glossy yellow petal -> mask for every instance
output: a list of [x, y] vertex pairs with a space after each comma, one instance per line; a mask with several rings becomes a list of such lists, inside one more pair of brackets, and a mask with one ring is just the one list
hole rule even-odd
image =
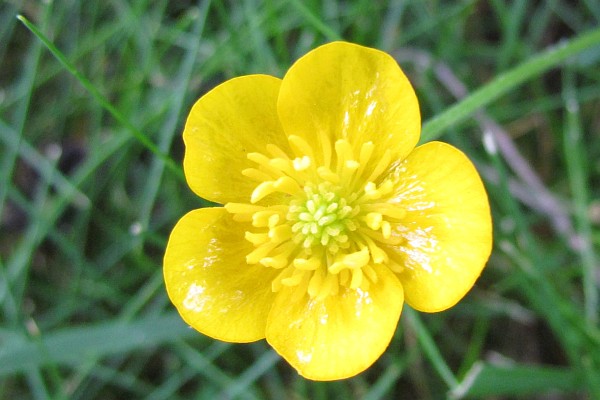
[[296, 369], [304, 377], [315, 380], [335, 380], [353, 376], [363, 371], [376, 361], [387, 347], [396, 329], [403, 303], [403, 291], [399, 281], [387, 268], [375, 265], [374, 268], [378, 275], [378, 282], [372, 285], [365, 291], [341, 288], [337, 295], [330, 295], [323, 300], [311, 299], [306, 295], [299, 301], [292, 301], [295, 288], [284, 289], [279, 292], [268, 319], [266, 337], [271, 346]]
[[288, 145], [277, 117], [276, 104], [281, 81], [274, 77], [263, 75], [252, 75], [231, 79], [218, 86], [198, 100], [193, 106], [186, 122], [183, 137], [185, 144], [184, 171], [189, 185], [195, 193], [204, 198], [219, 203], [247, 201], [257, 182], [242, 175], [241, 171], [246, 168], [255, 167], [255, 163], [247, 159], [247, 154], [251, 152], [263, 152], [266, 144], [274, 144], [286, 150]]
[[393, 159], [402, 159], [416, 146], [420, 133], [420, 113], [417, 99], [410, 83], [394, 59], [384, 52], [345, 42], [334, 42], [315, 49], [299, 59], [284, 76], [280, 91], [278, 110], [286, 134], [299, 136], [309, 143], [315, 143], [322, 162], [324, 148], [332, 146], [337, 139], [347, 139], [354, 147], [354, 153], [358, 154], [362, 144], [371, 141], [376, 144], [373, 159], [380, 159], [385, 151], [389, 149]]
[[454, 305], [469, 291], [480, 274], [491, 252], [492, 240], [491, 216], [486, 192], [477, 171], [465, 155], [456, 148], [442, 142], [432, 142], [418, 147], [407, 159], [396, 168], [392, 175], [397, 182], [394, 199], [407, 213], [397, 231], [404, 240], [401, 244], [387, 250], [396, 253], [395, 257], [405, 269], [398, 275], [403, 286], [407, 303], [417, 310], [430, 312], [441, 311]]
[[245, 256], [253, 250], [253, 245], [244, 239], [244, 232], [251, 227], [234, 221], [231, 215], [222, 208], [206, 208], [192, 211], [181, 218], [174, 228], [169, 239], [164, 260], [164, 277], [168, 294], [184, 320], [197, 330], [216, 339], [232, 342], [250, 342], [264, 338], [267, 316], [274, 300], [274, 294], [271, 289], [271, 281], [278, 271], [259, 266], [245, 264]]

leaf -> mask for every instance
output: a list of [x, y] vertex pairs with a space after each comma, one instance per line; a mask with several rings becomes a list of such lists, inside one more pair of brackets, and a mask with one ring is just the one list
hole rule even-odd
[[139, 348], [146, 348], [198, 335], [195, 331], [185, 324], [176, 313], [166, 315], [149, 317], [130, 322], [114, 321], [101, 324], [71, 328], [27, 338], [6, 330], [0, 332], [0, 376], [24, 371], [33, 368], [54, 364], [78, 365], [83, 363], [87, 360], [92, 360], [110, 355], [127, 353]]
[[546, 393], [556, 391], [568, 392], [572, 393], [581, 391], [584, 386], [583, 376], [572, 368], [527, 365], [497, 366], [477, 361], [458, 385], [450, 393], [450, 399], [457, 399], [492, 396], [519, 396]]

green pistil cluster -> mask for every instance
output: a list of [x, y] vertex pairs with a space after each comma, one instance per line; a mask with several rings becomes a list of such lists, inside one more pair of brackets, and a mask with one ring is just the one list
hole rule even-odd
[[353, 219], [360, 211], [359, 207], [350, 205], [346, 198], [339, 196], [336, 189], [325, 183], [316, 188], [311, 185], [305, 187], [306, 198], [295, 199], [290, 202], [289, 210], [286, 217], [292, 227], [293, 240], [304, 247], [308, 251], [319, 244], [332, 254], [350, 246], [348, 233], [358, 229], [358, 225]]

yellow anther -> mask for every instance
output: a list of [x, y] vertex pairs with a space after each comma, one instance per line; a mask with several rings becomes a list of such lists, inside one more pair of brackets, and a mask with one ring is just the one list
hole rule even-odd
[[320, 293], [326, 276], [327, 275], [320, 271], [322, 270], [318, 270], [314, 272], [314, 273], [309, 282], [308, 289], [308, 293], [311, 298], [317, 297]]
[[292, 162], [293, 166], [296, 171], [303, 171], [309, 168], [311, 164], [311, 158], [307, 156], [303, 156], [303, 157], [299, 158], [301, 157], [295, 158]]
[[268, 219], [268, 227], [272, 229], [273, 228], [279, 223], [280, 219], [280, 218], [279, 214], [272, 214]]
[[280, 224], [282, 225], [275, 226], [270, 229], [267, 235], [272, 241], [276, 243], [280, 243], [285, 241], [291, 239], [292, 233], [290, 226], [287, 224]]
[[294, 135], [289, 135], [288, 140], [292, 148], [297, 155], [305, 155], [311, 158], [315, 158], [312, 151], [312, 148], [305, 140], [298, 136]]
[[293, 260], [293, 264], [296, 268], [304, 270], [316, 270], [322, 263], [321, 258], [319, 257], [314, 256], [308, 259], [304, 258], [296, 258]]
[[386, 262], [388, 259], [388, 257], [385, 251], [375, 244], [375, 242], [370, 238], [365, 236], [364, 239], [366, 240], [369, 251], [372, 259], [374, 263], [379, 264]]
[[248, 232], [249, 231], [245, 232], [245, 239], [247, 240], [256, 246], [260, 245], [269, 241], [269, 235], [266, 233], [256, 233]]
[[276, 158], [289, 159], [287, 153], [286, 153], [280, 148], [276, 145], [272, 144], [267, 144], [266, 147], [267, 152], [269, 152], [272, 156]]
[[288, 176], [278, 178], [274, 183], [273, 186], [278, 190], [286, 194], [295, 195], [299, 194], [303, 192], [299, 185], [297, 181], [293, 179]]
[[299, 270], [294, 270], [294, 272], [291, 277], [286, 278], [281, 280], [281, 284], [288, 286], [295, 286], [299, 284], [302, 280], [303, 276], [304, 278], [305, 271]]
[[243, 175], [249, 178], [260, 182], [267, 181], [274, 179], [274, 177], [270, 175], [263, 171], [259, 170], [255, 168], [248, 168], [243, 170], [242, 171], [242, 175]]
[[360, 167], [360, 163], [358, 161], [352, 160], [347, 160], [344, 164], [347, 169], [352, 170], [356, 170]]
[[365, 142], [361, 147], [359, 157], [359, 161], [361, 165], [366, 165], [370, 158], [373, 152], [374, 148], [375, 147], [373, 143], [369, 141], [370, 142]]
[[265, 206], [261, 206], [244, 203], [227, 203], [223, 206], [229, 213], [240, 214], [253, 214], [253, 213], [265, 210]]
[[334, 184], [340, 183], [340, 179], [338, 175], [332, 171], [327, 167], [322, 166], [317, 168], [317, 173], [319, 177], [325, 180]]
[[250, 253], [246, 257], [246, 262], [249, 264], [254, 264], [259, 263], [261, 259], [265, 258], [268, 254], [270, 252], [278, 245], [272, 242], [268, 242], [263, 244], [262, 244], [257, 247]]
[[372, 212], [367, 214], [364, 218], [364, 220], [368, 227], [374, 230], [378, 230], [381, 226], [383, 219], [382, 215], [376, 212]]
[[404, 267], [392, 260], [389, 260], [386, 265], [387, 265], [390, 270], [395, 273], [401, 273], [404, 271]]
[[260, 260], [260, 264], [264, 265], [264, 266], [272, 268], [279, 269], [286, 267], [289, 263], [287, 258], [283, 255], [277, 255], [279, 256], [269, 257], [265, 257]]
[[269, 166], [288, 175], [292, 175], [294, 172], [294, 170], [290, 161], [286, 159], [280, 158], [274, 158], [269, 160]]
[[252, 222], [253, 226], [258, 227], [268, 227], [269, 225], [271, 216], [277, 214], [277, 212], [270, 210], [266, 209], [266, 210], [255, 212], [252, 217]]
[[389, 239], [391, 236], [391, 225], [388, 221], [384, 221], [382, 224], [381, 228], [382, 234], [385, 239]]
[[371, 265], [367, 265], [362, 269], [364, 274], [371, 282], [376, 283], [378, 282], [378, 277], [376, 272]]
[[259, 184], [253, 191], [251, 195], [251, 203], [255, 203], [259, 201], [265, 197], [277, 191], [274, 185], [274, 182], [270, 181], [266, 181]]
[[344, 255], [338, 257], [334, 263], [330, 265], [328, 269], [330, 273], [336, 274], [345, 269], [359, 269], [368, 263], [370, 258], [368, 248], [364, 247], [362, 250], [352, 253]]
[[275, 292], [279, 291], [282, 287], [282, 280], [287, 278], [293, 274], [294, 270], [294, 268], [290, 267], [283, 269], [272, 282], [271, 287], [272, 287], [272, 291]]
[[350, 288], [355, 289], [359, 288], [360, 287], [362, 282], [363, 282], [363, 274], [362, 269], [358, 268], [351, 270], [352, 278], [350, 284]]
[[371, 181], [370, 181], [365, 185], [364, 189], [365, 193], [373, 193], [377, 191], [377, 188], [375, 183]]
[[363, 205], [363, 210], [369, 212], [378, 212], [387, 217], [399, 220], [403, 219], [406, 215], [406, 210], [398, 205], [397, 204], [383, 203], [374, 203], [370, 204]]
[[269, 162], [270, 159], [266, 156], [260, 153], [252, 152], [247, 154], [247, 158], [252, 161], [260, 165], [264, 166], [268, 166]]
[[378, 187], [378, 191], [383, 195], [386, 195], [392, 192], [394, 188], [393, 182], [389, 179], [387, 179]]
[[338, 157], [338, 163], [342, 160], [349, 160], [353, 159], [353, 154], [352, 147], [348, 141], [344, 139], [340, 139], [335, 142], [335, 150]]
[[389, 167], [391, 160], [392, 156], [390, 151], [388, 148], [384, 153], [382, 157], [378, 161], [378, 163], [372, 171], [370, 176], [365, 180], [370, 181], [374, 181]]

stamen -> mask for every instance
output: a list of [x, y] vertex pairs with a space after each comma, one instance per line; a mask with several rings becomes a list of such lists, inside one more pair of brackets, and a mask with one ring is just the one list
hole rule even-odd
[[316, 270], [320, 265], [321, 267], [321, 257], [314, 255], [313, 256], [313, 257], [307, 259], [305, 258], [296, 258], [293, 260], [293, 264], [297, 269], [308, 270]]
[[373, 203], [371, 204], [367, 204], [361, 207], [363, 211], [372, 212], [376, 212], [380, 213], [385, 216], [391, 218], [398, 220], [402, 220], [406, 215], [406, 210], [397, 205], [388, 203]]
[[365, 265], [367, 266], [363, 267], [363, 272], [366, 276], [371, 282], [376, 283], [378, 282], [378, 276], [376, 272], [371, 265]]
[[363, 273], [361, 268], [356, 268], [351, 270], [352, 278], [350, 284], [350, 288], [355, 289], [359, 288], [363, 280]]
[[259, 201], [265, 197], [277, 191], [273, 181], [266, 181], [259, 184], [254, 190], [251, 195], [251, 199], [250, 200], [253, 204]]
[[384, 221], [382, 224], [381, 228], [382, 234], [385, 239], [389, 239], [391, 236], [391, 225], [388, 221]]
[[329, 272], [334, 274], [338, 273], [343, 269], [359, 269], [367, 264], [370, 258], [368, 248], [364, 247], [363, 249], [354, 253], [347, 254], [339, 257], [337, 259], [333, 264], [329, 266]]
[[[281, 270], [270, 286], [274, 292], [286, 287], [294, 287], [290, 301], [307, 295], [311, 298], [322, 299], [339, 293], [340, 286], [353, 289], [369, 290], [369, 286], [379, 280], [374, 265], [384, 266], [396, 273], [401, 272], [403, 262], [390, 246], [397, 246], [402, 242], [401, 227], [407, 211], [396, 204], [388, 202], [395, 188], [392, 179], [381, 179], [391, 159], [391, 152], [387, 149], [372, 169], [375, 146], [371, 141], [359, 145], [342, 138], [331, 145], [329, 136], [318, 134], [318, 152], [305, 139], [294, 135], [288, 136], [290, 148], [285, 150], [275, 145], [267, 145], [266, 154], [248, 153], [248, 159], [256, 163], [258, 167], [243, 169], [243, 175], [259, 182], [249, 197], [250, 203], [227, 203], [225, 208], [236, 221], [251, 222], [257, 232], [245, 232], [245, 239], [255, 247], [246, 257], [247, 263]], [[276, 193], [269, 200], [271, 204], [281, 199], [281, 204], [265, 206], [255, 204]]]
[[[256, 227], [270, 227], [270, 225], [273, 225], [274, 219], [270, 219], [275, 215], [279, 215], [277, 211], [266, 208], [266, 209], [254, 213], [252, 217], [252, 225]], [[279, 217], [276, 218], [279, 219]]]
[[314, 158], [314, 154], [310, 145], [302, 138], [298, 136], [294, 135], [289, 135], [288, 140], [295, 154], [299, 156], [307, 156], [312, 159]]
[[276, 145], [272, 144], [267, 144], [266, 147], [267, 152], [269, 152], [273, 157], [278, 158], [289, 160], [288, 156], [281, 148]]
[[281, 243], [288, 240], [292, 238], [292, 232], [290, 226], [287, 224], [281, 224], [283, 225], [276, 226], [270, 229], [267, 235], [268, 238], [277, 243]]
[[224, 207], [229, 213], [240, 214], [252, 214], [256, 212], [264, 210], [266, 208], [263, 206], [253, 205], [245, 203], [230, 203], [225, 203]]
[[256, 246], [260, 245], [269, 241], [269, 235], [266, 233], [256, 233], [248, 232], [249, 231], [245, 232], [245, 239], [247, 240]]
[[285, 176], [278, 179], [274, 182], [274, 187], [279, 191], [291, 195], [297, 195], [303, 192], [302, 188], [299, 185], [297, 181], [293, 179], [288, 176]]
[[311, 158], [307, 156], [302, 156], [304, 157], [299, 157], [293, 160], [293, 166], [296, 171], [303, 171], [309, 168], [311, 164]]
[[274, 168], [284, 173], [289, 176], [293, 176], [295, 173], [292, 162], [288, 159], [280, 158], [274, 158], [269, 160], [269, 166]]
[[250, 253], [246, 257], [246, 262], [249, 264], [256, 264], [260, 262], [260, 260], [267, 256], [267, 254], [277, 246], [277, 244], [272, 242], [268, 242], [258, 246]]
[[309, 282], [308, 289], [308, 293], [311, 298], [317, 297], [320, 293], [327, 274], [323, 269], [320, 269], [315, 271], [312, 277]]
[[320, 166], [322, 167], [317, 168], [317, 173], [319, 177], [329, 182], [334, 184], [338, 184], [340, 180], [339, 176], [328, 168], [329, 167]]
[[247, 177], [260, 182], [272, 180], [277, 178], [263, 171], [253, 168], [248, 168], [243, 170], [242, 169], [242, 174]]
[[382, 214], [374, 212], [370, 212], [362, 219], [366, 222], [367, 226], [374, 230], [378, 230], [381, 226], [383, 219], [383, 218]]
[[368, 182], [372, 182], [376, 180], [389, 166], [391, 161], [391, 153], [389, 149], [387, 149], [375, 167], [372, 171], [371, 175], [365, 180]]

